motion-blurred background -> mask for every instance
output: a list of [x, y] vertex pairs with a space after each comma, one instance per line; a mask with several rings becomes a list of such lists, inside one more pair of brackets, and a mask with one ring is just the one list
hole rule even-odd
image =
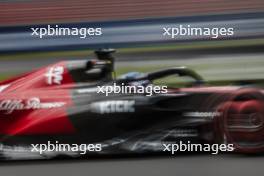
[[[171, 66], [186, 65], [194, 69], [207, 79], [212, 80], [220, 80], [259, 79], [263, 78], [264, 70], [263, 48], [264, 44], [264, 0], [258, 0], [158, 0], [53, 0], [0, 0], [0, 79], [4, 79], [16, 74], [40, 67], [59, 60], [89, 58], [94, 57], [92, 51], [98, 48], [112, 47], [117, 49], [117, 65], [118, 73], [130, 71], [146, 71]], [[173, 39], [162, 37], [162, 28], [180, 24], [189, 24], [195, 27], [234, 27], [234, 36], [215, 39], [192, 36]], [[41, 39], [31, 36], [31, 27], [44, 27], [49, 24], [53, 25], [57, 24], [63, 27], [102, 27], [103, 35], [98, 37], [82, 39], [70, 36], [58, 37], [48, 37]]]
[[0, 4], [1, 8], [0, 15], [1, 16], [0, 21], [1, 26], [12, 25], [20, 25], [54, 23], [88, 22], [91, 21], [109, 21], [116, 20], [139, 19], [162, 17], [190, 16], [235, 13], [258, 12], [262, 12], [264, 9], [264, 1], [260, 0], [196, 0], [127, 0], [1, 0]]

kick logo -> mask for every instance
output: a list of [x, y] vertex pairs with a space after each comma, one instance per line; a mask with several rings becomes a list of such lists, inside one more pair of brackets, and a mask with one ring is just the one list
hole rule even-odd
[[63, 79], [64, 68], [61, 66], [55, 66], [57, 67], [52, 67], [48, 69], [48, 71], [45, 75], [47, 79], [46, 80], [47, 84], [51, 85], [55, 84], [59, 85]]
[[112, 113], [122, 113], [131, 112], [135, 112], [135, 106], [134, 108], [135, 102], [136, 101], [122, 100], [115, 100], [113, 101], [106, 101], [93, 103], [91, 106], [92, 112], [103, 114]]

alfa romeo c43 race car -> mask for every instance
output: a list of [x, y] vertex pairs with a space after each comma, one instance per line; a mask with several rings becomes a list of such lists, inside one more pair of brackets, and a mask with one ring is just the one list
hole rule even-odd
[[[55, 144], [90, 144], [90, 148], [86, 155], [137, 154], [162, 152], [165, 144], [183, 142], [202, 144], [233, 144], [235, 153], [262, 153], [264, 149], [264, 116], [263, 89], [251, 86], [220, 86], [216, 87], [210, 86], [195, 72], [185, 67], [175, 67], [148, 73], [128, 73], [116, 79], [113, 73], [114, 69], [114, 59], [111, 54], [112, 50], [101, 50], [96, 52], [98, 58], [89, 60], [63, 61], [5, 81], [0, 83], [0, 138], [1, 146], [0, 154], [2, 159], [33, 159], [52, 158], [58, 156], [66, 156], [77, 157], [81, 155], [79, 151], [48, 151], [36, 152], [40, 144], [54, 143], [53, 148]], [[148, 87], [154, 86], [154, 80], [165, 78], [171, 75], [175, 75], [175, 81], [181, 77], [188, 77], [193, 79], [192, 83], [185, 87], [167, 87], [167, 91], [159, 93], [153, 92], [150, 97], [143, 93], [111, 93], [107, 96], [103, 93], [99, 93], [98, 89], [105, 86], [120, 85], [125, 86], [130, 85]], [[36, 150], [32, 151], [33, 146]]]

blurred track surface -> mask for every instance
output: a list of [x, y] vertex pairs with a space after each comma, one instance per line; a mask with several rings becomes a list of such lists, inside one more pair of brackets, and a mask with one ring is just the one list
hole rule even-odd
[[159, 176], [163, 175], [170, 176], [194, 176], [198, 175], [207, 176], [245, 176], [254, 175], [259, 176], [263, 175], [263, 166], [264, 158], [260, 156], [259, 157], [239, 155], [186, 155], [188, 156], [158, 157], [127, 158], [111, 159], [102, 159], [58, 161], [50, 161], [14, 162], [0, 163], [0, 174], [7, 176], [11, 175], [28, 176], [46, 176], [50, 175], [61, 176], [89, 175], [116, 176], [122, 175], [123, 176], [134, 176], [138, 175], [151, 176]]

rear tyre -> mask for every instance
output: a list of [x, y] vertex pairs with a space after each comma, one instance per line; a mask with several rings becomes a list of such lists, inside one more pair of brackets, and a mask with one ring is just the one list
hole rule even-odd
[[233, 144], [236, 152], [247, 153], [257, 153], [264, 152], [264, 102], [262, 94], [258, 92], [248, 90], [240, 92], [234, 96], [231, 100], [226, 102], [222, 104], [218, 110], [221, 115], [217, 117], [215, 122], [216, 128], [215, 135], [218, 142], [225, 143]]

